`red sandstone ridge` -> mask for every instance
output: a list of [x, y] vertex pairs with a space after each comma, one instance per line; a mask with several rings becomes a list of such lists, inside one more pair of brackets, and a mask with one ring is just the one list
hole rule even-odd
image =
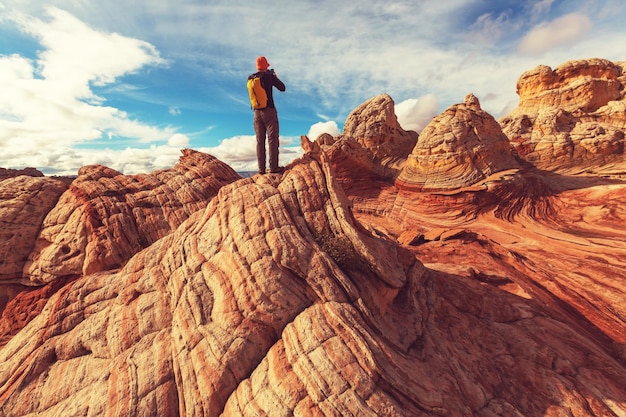
[[44, 220], [34, 248], [24, 268], [24, 279], [32, 283], [46, 283], [63, 276], [77, 276], [120, 267], [135, 254], [177, 228], [192, 213], [204, 207], [222, 186], [241, 178], [234, 170], [211, 156], [190, 150], [183, 150], [183, 155], [175, 168], [148, 174], [126, 176], [104, 166], [90, 166], [80, 169], [78, 176]]
[[356, 174], [345, 169], [358, 169], [358, 177], [371, 177], [389, 179], [397, 177], [405, 162], [408, 154], [415, 145], [418, 136], [416, 132], [404, 130], [399, 124], [394, 111], [394, 101], [388, 94], [382, 94], [368, 100], [352, 111], [346, 120], [342, 135], [334, 138], [327, 134], [321, 135], [317, 140], [330, 158], [337, 179], [342, 183], [344, 178], [349, 181]]
[[21, 170], [12, 169], [0, 168], [0, 180], [15, 177], [21, 176], [42, 177], [44, 176], [42, 172], [36, 169], [31, 167], [32, 168], [19, 169]]
[[567, 62], [553, 70], [549, 67], [542, 65], [521, 75], [517, 84], [517, 91], [520, 97], [519, 107], [510, 114], [500, 120], [504, 132], [510, 139], [520, 156], [539, 168], [562, 172], [580, 172], [585, 171], [622, 172], [626, 170], [624, 159], [624, 131], [626, 127], [626, 81], [625, 62], [614, 63], [604, 59], [590, 59]]
[[55, 206], [61, 194], [67, 190], [69, 184], [65, 180], [40, 176], [21, 175], [22, 171], [19, 175], [0, 179], [0, 313], [4, 308], [7, 302], [18, 294], [23, 289], [23, 268], [29, 256], [32, 252], [44, 218]]
[[[52, 295], [43, 311], [0, 350], [0, 397], [5, 415], [157, 415], [161, 416], [276, 415], [560, 415], [575, 409], [574, 414], [608, 415], [624, 412], [626, 366], [582, 323], [577, 323], [566, 310], [547, 303], [541, 293], [519, 297], [497, 287], [506, 279], [522, 285], [524, 275], [492, 276], [485, 273], [486, 262], [470, 261], [477, 267], [476, 278], [424, 265], [405, 247], [364, 229], [353, 217], [348, 200], [335, 180], [324, 151], [309, 144], [310, 153], [292, 165], [283, 176], [255, 176], [224, 186], [206, 208], [191, 215], [180, 227], [133, 257], [121, 269], [83, 275]], [[506, 260], [506, 250], [492, 252]]]
[[[22, 267], [22, 278], [38, 289], [13, 293], [0, 322], [0, 416], [156, 415], [161, 416], [355, 415], [432, 416], [623, 416], [626, 412], [626, 182], [617, 174], [579, 175], [550, 172], [517, 162], [491, 119], [471, 96], [433, 124], [433, 131], [448, 135], [464, 172], [475, 173], [466, 183], [455, 168], [429, 171], [437, 177], [418, 179], [445, 187], [396, 187], [393, 182], [416, 143], [395, 147], [400, 131], [365, 123], [379, 136], [369, 141], [349, 137], [302, 139], [305, 157], [293, 162], [283, 175], [259, 175], [239, 180], [226, 165], [208, 155], [187, 151], [175, 169], [139, 177], [122, 175], [103, 167], [87, 167], [68, 189], [53, 189], [60, 201], [45, 199], [42, 235], [30, 232], [34, 254], [77, 236], [82, 262], [69, 263], [66, 272], [54, 256], [28, 255], [40, 268]], [[4, 191], [10, 204], [25, 206], [49, 193], [22, 186], [22, 192]], [[151, 241], [133, 247], [130, 231], [120, 229], [118, 217], [141, 234], [148, 223], [156, 230]], [[379, 113], [368, 111], [372, 120], [394, 121], [383, 96]], [[137, 249], [124, 260], [113, 256], [116, 245]], [[397, 149], [392, 159], [385, 159], [381, 149]], [[437, 135], [422, 135], [421, 140], [437, 140]], [[128, 191], [123, 204], [117, 189]], [[371, 131], [354, 125], [354, 133]]]
[[473, 185], [497, 172], [519, 168], [519, 164], [513, 156], [510, 144], [496, 120], [481, 108], [478, 99], [472, 94], [468, 94], [463, 103], [452, 106], [431, 121], [422, 132], [403, 169], [396, 181], [398, 187], [420, 190], [451, 190]]
[[[187, 149], [173, 168], [152, 173], [127, 176], [103, 166], [84, 166], [70, 185], [66, 179], [20, 176], [0, 182], [0, 283], [0, 312], [11, 299], [13, 309], [8, 308], [4, 313], [6, 319], [0, 322], [0, 336], [14, 333], [42, 309], [38, 298], [49, 296], [51, 289], [62, 286], [54, 280], [68, 281], [83, 275], [119, 268], [134, 255], [177, 228], [192, 213], [203, 208], [222, 186], [241, 178], [232, 168], [211, 156]], [[25, 285], [34, 289], [25, 290]]]

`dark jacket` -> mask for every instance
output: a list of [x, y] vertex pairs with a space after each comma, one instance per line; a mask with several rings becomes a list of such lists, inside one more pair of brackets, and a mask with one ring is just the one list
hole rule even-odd
[[268, 101], [267, 108], [275, 108], [273, 97], [273, 88], [271, 87], [276, 87], [280, 91], [285, 91], [286, 87], [284, 83], [276, 76], [273, 70], [269, 70], [264, 72], [262, 71], [253, 75], [261, 75], [261, 84], [267, 94]]

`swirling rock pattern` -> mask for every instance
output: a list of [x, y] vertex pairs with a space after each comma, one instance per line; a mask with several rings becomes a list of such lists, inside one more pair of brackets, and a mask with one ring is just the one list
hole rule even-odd
[[468, 94], [463, 103], [453, 105], [431, 121], [422, 132], [403, 169], [396, 181], [396, 185], [401, 188], [428, 191], [452, 190], [472, 185], [497, 172], [520, 167], [513, 156], [511, 147], [507, 137], [503, 134], [500, 126], [492, 116], [480, 108], [479, 100], [472, 94]]
[[405, 348], [420, 334], [413, 295], [396, 297], [401, 288], [414, 287], [425, 271], [418, 261], [390, 242], [375, 239], [357, 230], [344, 197], [333, 188], [331, 177], [314, 161], [296, 166], [279, 184], [275, 178], [258, 176], [223, 187], [206, 209], [194, 214], [175, 231], [132, 258], [121, 271], [85, 275], [54, 294], [40, 315], [2, 349], [0, 356], [0, 398], [7, 415], [54, 415], [64, 410], [65, 415], [97, 414], [136, 415], [219, 415], [233, 392], [246, 380], [280, 338], [285, 326], [316, 304], [344, 305], [369, 326], [382, 330], [388, 321], [399, 320], [402, 309], [412, 312], [401, 320], [410, 326], [387, 333], [384, 340]]
[[23, 267], [32, 251], [44, 217], [55, 207], [60, 196], [68, 187], [68, 182], [60, 179], [20, 175], [15, 177], [0, 180], [0, 283], [23, 283], [22, 276]]
[[[43, 225], [39, 235], [34, 227], [27, 233], [32, 251], [26, 263], [27, 244], [6, 271], [36, 288], [25, 290], [0, 284], [7, 300], [0, 322], [0, 416], [306, 416], [310, 415], [477, 416], [620, 416], [626, 414], [626, 235], [626, 184], [622, 174], [564, 175], [517, 163], [493, 119], [482, 113], [476, 97], [470, 96], [431, 128], [444, 132], [447, 119], [450, 150], [465, 166], [456, 168], [433, 164], [440, 177], [408, 175], [392, 183], [403, 164], [400, 149], [393, 144], [394, 132], [386, 123], [348, 129], [358, 137], [302, 139], [305, 156], [291, 164], [283, 175], [258, 175], [244, 179], [211, 156], [187, 150], [177, 167], [145, 176], [125, 176], [104, 167], [86, 167], [71, 185], [44, 179], [11, 179], [11, 191], [3, 190], [4, 223], [11, 226], [19, 207], [34, 208]], [[80, 254], [62, 261], [63, 244]], [[361, 120], [393, 120], [384, 112]], [[382, 149], [397, 149], [388, 160]], [[593, 109], [598, 102], [590, 98], [586, 106]]]
[[333, 171], [323, 151], [310, 144], [311, 152], [291, 166], [284, 175], [259, 175], [224, 186], [206, 208], [191, 215], [177, 229], [132, 257], [120, 271], [104, 271], [83, 275], [52, 294], [43, 311], [0, 350], [0, 409], [5, 416], [152, 415], [166, 416], [271, 415], [480, 415], [611, 415], [625, 412], [625, 366], [595, 336], [540, 298], [519, 297], [487, 283], [498, 279], [478, 274], [482, 281], [435, 268], [427, 268], [405, 247], [366, 229], [353, 218], [349, 200], [333, 177]]
[[159, 171], [149, 174], [125, 175], [104, 166], [89, 166], [81, 168], [76, 178], [44, 220], [33, 250], [25, 267], [25, 275], [32, 285], [50, 282], [60, 277], [85, 275], [94, 272], [120, 267], [132, 256], [174, 230], [192, 213], [204, 207], [222, 186], [241, 178], [232, 168], [211, 156], [187, 149], [183, 153], [179, 163], [171, 169]]

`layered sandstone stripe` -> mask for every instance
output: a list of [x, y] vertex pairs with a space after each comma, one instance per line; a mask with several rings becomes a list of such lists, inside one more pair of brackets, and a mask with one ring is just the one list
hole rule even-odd
[[0, 350], [0, 402], [4, 416], [105, 415], [214, 416], [223, 415], [560, 415], [567, 412], [605, 415], [625, 413], [625, 367], [589, 334], [543, 301], [518, 297], [498, 288], [435, 269], [427, 269], [404, 247], [368, 232], [353, 219], [348, 201], [334, 179], [324, 153], [310, 144], [311, 153], [290, 167], [283, 176], [255, 176], [224, 186], [206, 208], [195, 213], [177, 229], [132, 257], [121, 270], [87, 274], [55, 292], [41, 313]]
[[541, 65], [522, 74], [516, 84], [520, 100], [518, 107], [500, 120], [504, 132], [510, 139], [520, 156], [539, 168], [559, 172], [599, 172], [609, 173], [624, 172], [626, 166], [624, 153], [626, 121], [626, 101], [624, 93], [626, 85], [626, 62], [613, 62], [603, 59], [587, 59], [566, 62], [554, 69]]
[[62, 193], [68, 188], [68, 182], [60, 179], [22, 175], [0, 179], [0, 288], [8, 284], [16, 284], [23, 283], [22, 276], [23, 269], [28, 257], [32, 251], [43, 220], [49, 211], [53, 209]]
[[212, 156], [187, 149], [182, 151], [180, 162], [173, 168], [142, 175], [126, 175], [102, 166], [83, 167], [76, 179], [64, 178], [47, 178], [32, 170], [17, 171], [6, 170], [1, 173], [14, 175], [0, 182], [0, 306], [0, 346], [40, 312], [48, 297], [66, 283], [86, 274], [118, 268], [138, 252], [174, 230], [192, 213], [204, 208], [222, 186], [241, 178], [232, 168]]
[[[532, 164], [496, 171], [498, 152], [483, 152], [481, 180], [470, 183], [444, 169], [440, 182], [462, 186], [424, 192], [409, 187], [397, 188], [382, 151], [395, 148], [398, 131], [387, 128], [389, 101], [382, 97], [361, 110], [380, 109], [360, 121], [371, 129], [354, 128], [358, 136], [301, 140], [307, 155], [291, 165], [285, 174], [231, 180], [233, 171], [212, 157], [186, 150], [192, 164], [177, 171], [185, 180], [146, 181], [152, 207], [133, 206], [142, 217], [163, 216], [152, 243], [141, 244], [120, 264], [104, 250], [84, 250], [86, 262], [31, 292], [22, 291], [9, 302], [0, 321], [0, 356], [0, 416], [130, 416], [387, 415], [410, 416], [626, 416], [626, 312], [622, 301], [626, 298], [625, 182], [618, 168], [619, 152], [599, 165], [602, 175], [594, 175], [583, 165], [586, 175], [559, 174], [536, 169]], [[97, 166], [80, 172], [93, 191], [83, 208], [48, 230], [51, 243], [84, 238], [83, 227], [99, 232], [86, 238], [103, 248], [126, 244], [130, 237], [118, 225], [118, 187], [142, 181]], [[473, 117], [449, 118], [449, 125], [473, 142], [490, 122], [471, 124]], [[214, 195], [185, 191], [197, 211], [182, 209], [186, 184], [216, 184]], [[42, 272], [57, 268], [56, 257], [39, 257]], [[461, 114], [478, 113], [478, 101], [470, 96]], [[623, 114], [596, 113], [591, 116], [614, 118], [616, 127]], [[612, 74], [597, 66], [590, 79]]]
[[212, 156], [185, 148], [179, 163], [172, 168], [147, 174], [125, 175], [104, 166], [88, 166], [80, 169], [77, 177], [43, 221], [40, 232], [24, 269], [24, 274], [30, 285], [44, 284], [60, 277], [85, 275], [120, 267], [132, 256], [174, 230], [194, 212], [203, 208], [222, 186], [241, 178], [232, 168]]

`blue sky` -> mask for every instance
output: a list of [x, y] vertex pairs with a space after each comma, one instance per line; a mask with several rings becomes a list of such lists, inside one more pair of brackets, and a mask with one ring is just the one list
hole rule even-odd
[[498, 119], [517, 105], [516, 82], [521, 73], [542, 64], [554, 67], [573, 59], [597, 57], [618, 61], [626, 60], [626, 4], [621, 0], [520, 0], [358, 1], [327, 0], [258, 2], [231, 0], [52, 0], [0, 0], [0, 167], [15, 168], [33, 166], [48, 174], [75, 174], [80, 166], [99, 163], [129, 174], [171, 167], [178, 161], [181, 148], [188, 147], [213, 154], [238, 170], [255, 170], [255, 141], [245, 83], [258, 55], [265, 55], [287, 87], [287, 92], [275, 94], [281, 126], [281, 162], [285, 164], [300, 155], [299, 136], [307, 133], [313, 138], [324, 131], [338, 135], [350, 111], [369, 98], [382, 93], [390, 93], [396, 104], [396, 113], [404, 128], [419, 131], [435, 116], [471, 92], [481, 100], [482, 107]]

